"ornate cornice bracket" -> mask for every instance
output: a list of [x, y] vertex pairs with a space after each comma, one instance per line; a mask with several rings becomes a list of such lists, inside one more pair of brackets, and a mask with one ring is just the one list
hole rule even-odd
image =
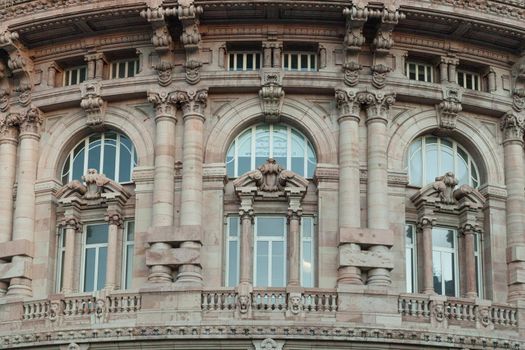
[[279, 122], [282, 108], [284, 101], [285, 94], [282, 83], [283, 76], [281, 70], [272, 69], [262, 70], [261, 77], [261, 88], [259, 91], [261, 106], [265, 119], [266, 123], [275, 123]]
[[80, 107], [85, 111], [87, 119], [86, 120], [86, 124], [91, 127], [95, 128], [99, 128], [104, 124], [107, 107], [107, 102], [102, 99], [101, 94], [101, 85], [97, 82], [93, 81], [89, 81], [80, 85], [81, 93], [81, 98]]
[[438, 123], [439, 126], [444, 129], [455, 129], [457, 121], [459, 114], [462, 110], [462, 106], [461, 102], [462, 96], [462, 91], [459, 87], [455, 85], [448, 85], [443, 87], [443, 98], [441, 103], [436, 106], [437, 111]]
[[344, 47], [348, 54], [357, 54], [361, 49], [366, 40], [363, 34], [363, 27], [367, 20], [370, 12], [365, 1], [353, 1], [352, 6], [343, 10], [343, 14], [346, 19], [346, 31], [344, 39]]
[[525, 88], [521, 88], [517, 89], [514, 89], [512, 93], [513, 104], [512, 105], [513, 109], [517, 112], [522, 112], [525, 108]]
[[392, 33], [394, 28], [400, 20], [406, 19], [406, 15], [398, 10], [393, 4], [392, 6], [387, 6], [381, 10], [370, 10], [369, 15], [370, 18], [377, 18], [381, 20], [377, 30], [377, 33], [372, 43], [372, 48], [376, 54], [387, 54], [394, 44], [394, 40], [392, 38]]

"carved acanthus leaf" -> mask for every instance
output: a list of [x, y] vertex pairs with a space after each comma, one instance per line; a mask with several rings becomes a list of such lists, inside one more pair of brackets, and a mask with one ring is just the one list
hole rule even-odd
[[523, 142], [523, 139], [525, 123], [524, 117], [520, 114], [516, 113], [513, 111], [509, 111], [503, 115], [500, 125], [502, 130], [504, 134], [504, 141], [512, 141], [510, 140], [516, 141]]

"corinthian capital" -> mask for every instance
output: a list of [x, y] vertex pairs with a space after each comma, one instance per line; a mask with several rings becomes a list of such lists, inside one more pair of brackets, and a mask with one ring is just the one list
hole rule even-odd
[[35, 107], [32, 107], [27, 110], [25, 114], [21, 120], [20, 129], [21, 133], [39, 135], [40, 131], [40, 127], [43, 121], [42, 114], [39, 109]]
[[62, 220], [61, 225], [66, 229], [72, 229], [76, 231], [79, 231], [80, 227], [80, 220], [75, 216], [67, 216]]
[[163, 118], [174, 119], [176, 122], [176, 97], [174, 93], [170, 93], [165, 91], [152, 91], [148, 93], [148, 102], [152, 103], [156, 111], [155, 119], [158, 120]]
[[359, 94], [359, 101], [366, 106], [367, 118], [367, 122], [375, 121], [388, 122], [388, 113], [391, 105], [395, 104], [395, 93], [386, 93], [378, 91], [373, 92], [364, 92]]
[[123, 219], [120, 213], [112, 211], [113, 212], [109, 212], [105, 217], [105, 221], [108, 222], [109, 225], [114, 225], [118, 227], [122, 227], [123, 225]]
[[182, 109], [183, 110], [184, 118], [191, 116], [196, 116], [200, 118], [204, 119], [204, 109], [206, 108], [208, 96], [207, 88], [195, 91], [175, 91], [175, 99]]
[[519, 114], [512, 111], [509, 111], [503, 115], [500, 126], [503, 131], [504, 135], [504, 142], [510, 141], [514, 141], [523, 142], [523, 139], [525, 123], [523, 116]]
[[355, 121], [359, 122], [360, 103], [358, 100], [358, 94], [354, 91], [350, 90], [346, 90], [336, 89], [335, 94], [336, 104], [339, 111], [339, 115], [338, 120], [339, 122], [347, 118], [357, 120]]
[[0, 119], [0, 136], [7, 136], [7, 138], [12, 137], [10, 138], [14, 138], [16, 137], [17, 129], [20, 125], [22, 118], [22, 116], [18, 113], [9, 113], [4, 116], [4, 117]]

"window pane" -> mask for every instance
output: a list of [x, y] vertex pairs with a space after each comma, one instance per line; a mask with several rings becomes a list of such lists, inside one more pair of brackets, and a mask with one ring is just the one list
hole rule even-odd
[[312, 238], [312, 230], [313, 218], [311, 217], [303, 217], [302, 220], [302, 225], [303, 237], [306, 238]]
[[230, 54], [229, 57], [229, 68], [230, 70], [234, 70], [235, 66], [234, 65], [234, 54]]
[[234, 159], [235, 141], [230, 147], [227, 154], [226, 163], [227, 173], [228, 177], [235, 177], [235, 168]]
[[230, 287], [238, 285], [238, 241], [228, 241], [228, 254], [229, 252], [228, 261], [228, 279], [227, 283]]
[[269, 126], [261, 126], [256, 128], [256, 141], [255, 145], [256, 161], [255, 166], [257, 168], [266, 162], [269, 157], [270, 142], [269, 131]]
[[107, 243], [108, 239], [108, 225], [106, 224], [96, 224], [94, 225], [87, 225], [86, 230], [86, 244], [100, 244]]
[[463, 87], [465, 87], [464, 76], [465, 75], [461, 72], [458, 72], [457, 76], [458, 78], [458, 84]]
[[406, 244], [407, 245], [412, 245], [413, 243], [413, 226], [411, 225], [405, 225]]
[[428, 82], [432, 82], [432, 67], [428, 66], [426, 68], [427, 72], [427, 76], [426, 81]]
[[286, 259], [285, 258], [284, 241], [273, 241], [272, 244], [272, 279], [271, 286], [276, 287], [282, 287], [286, 286], [285, 279]]
[[118, 65], [117, 63], [113, 63], [111, 69], [112, 73], [111, 75], [112, 79], [116, 78], [117, 73], [117, 69]]
[[301, 263], [302, 275], [302, 287], [313, 287], [313, 265], [312, 246], [312, 242], [308, 241], [303, 241], [302, 248], [302, 259]]
[[444, 144], [442, 142], [441, 153], [441, 166], [440, 173], [443, 174], [446, 172], [450, 171], [454, 172], [454, 158], [453, 149], [448, 147]]
[[243, 62], [244, 62], [243, 58], [243, 54], [237, 54], [236, 70], [243, 70]]
[[432, 231], [432, 243], [433, 247], [452, 248], [454, 248], [454, 231], [441, 228], [433, 228]]
[[252, 153], [252, 130], [250, 129], [242, 135], [239, 139], [238, 144], [238, 174], [239, 176], [244, 174], [252, 169], [251, 163]]
[[441, 254], [440, 252], [436, 252], [434, 251], [432, 255], [433, 257], [433, 278], [434, 290], [438, 295], [442, 295], [442, 281], [441, 260]]
[[100, 169], [100, 165], [101, 145], [101, 139], [100, 135], [94, 135], [90, 137], [89, 141], [88, 164], [88, 169]]
[[269, 274], [268, 265], [269, 261], [268, 256], [268, 242], [264, 241], [257, 242], [256, 259], [256, 277], [255, 286], [268, 286], [268, 272]]
[[78, 70], [75, 69], [70, 72], [71, 80], [71, 85], [74, 85], [78, 83]]
[[422, 173], [423, 167], [422, 162], [421, 139], [418, 139], [411, 144], [409, 152], [409, 162], [410, 184], [422, 186]]
[[106, 277], [107, 255], [107, 247], [101, 247], [100, 249], [99, 247], [98, 265], [98, 269], [97, 274], [98, 272], [97, 281], [97, 290], [104, 288], [105, 284]]
[[[120, 166], [119, 171], [119, 182], [126, 182], [131, 181], [132, 155], [125, 142], [130, 140], [128, 139], [121, 138], [120, 157], [119, 162]], [[113, 157], [113, 146], [109, 149], [111, 157]]]
[[307, 142], [307, 160], [308, 158], [307, 166], [307, 170], [306, 177], [311, 178], [314, 176], [314, 172], [316, 167], [316, 159], [315, 154], [313, 148], [309, 142]]
[[455, 296], [455, 290], [454, 267], [454, 255], [451, 253], [441, 253], [442, 265], [443, 267], [442, 276], [445, 283], [445, 295], [450, 296]]
[[126, 236], [127, 241], [134, 241], [134, 233], [135, 225], [133, 221], [129, 221], [131, 222], [128, 222], [127, 231], [127, 238]]
[[317, 69], [316, 66], [316, 57], [318, 57], [314, 54], [312, 55], [310, 55], [310, 70], [315, 71]]
[[287, 157], [288, 141], [287, 143], [288, 135], [287, 128], [280, 126], [274, 126], [273, 133], [273, 159], [280, 165], [284, 168], [289, 170], [289, 166], [287, 164]]
[[407, 248], [405, 249], [406, 257], [405, 261], [406, 263], [406, 267], [405, 265], [406, 271], [406, 275], [407, 291], [408, 293], [412, 293], [414, 292], [413, 283], [412, 284], [413, 278], [413, 257], [412, 250], [411, 248]]
[[246, 65], [247, 70], [253, 70], [254, 66], [253, 65], [254, 55], [252, 54], [246, 54], [246, 60], [247, 58]]
[[85, 250], [84, 283], [84, 291], [87, 292], [94, 291], [95, 281], [95, 264], [96, 248], [90, 248]]
[[84, 82], [87, 78], [86, 73], [87, 71], [85, 67], [83, 68], [81, 68], [79, 74], [79, 83]]
[[232, 237], [238, 237], [239, 233], [239, 217], [235, 216], [229, 218], [229, 236]]
[[472, 75], [470, 74], [465, 74], [465, 78], [466, 86], [467, 89], [473, 89], [472, 79], [473, 79]]
[[305, 150], [305, 144], [304, 137], [297, 132], [296, 130], [292, 129], [292, 134], [291, 139], [292, 137], [291, 154], [291, 170], [299, 174], [303, 174], [304, 172], [305, 158], [304, 160]]
[[64, 165], [63, 171], [62, 174], [62, 183], [65, 184], [69, 181], [70, 167], [70, 156], [68, 156]]
[[283, 65], [285, 69], [289, 69], [289, 54], [284, 54], [284, 65]]
[[438, 148], [437, 143], [431, 143], [429, 144], [428, 140], [433, 138], [427, 138], [426, 151], [426, 179], [425, 183], [430, 183], [435, 181], [436, 174], [439, 174], [438, 163]]
[[134, 244], [130, 244], [126, 246], [126, 268], [125, 275], [126, 273], [125, 280], [125, 287], [126, 289], [131, 288], [132, 282], [133, 259]]
[[284, 218], [261, 217], [257, 217], [257, 236], [273, 236], [284, 237]]
[[291, 54], [291, 69], [293, 70], [297, 70], [298, 68], [298, 55], [296, 54]]
[[417, 80], [421, 81], [425, 81], [425, 66], [422, 65], [418, 65], [418, 78]]
[[411, 62], [408, 66], [408, 73], [409, 79], [414, 80], [416, 80], [416, 65], [412, 63]]
[[261, 64], [260, 59], [261, 61], [261, 56], [260, 54], [256, 54], [255, 56], [256, 60], [255, 69], [260, 69]]
[[80, 180], [81, 178], [84, 174], [84, 143], [81, 143], [75, 150], [74, 152], [73, 169], [72, 179], [75, 180]]
[[135, 67], [137, 62], [135, 61], [129, 61], [128, 64], [127, 76], [130, 77], [134, 77], [136, 69]]
[[308, 64], [308, 55], [303, 55], [305, 54], [301, 55], [301, 67], [300, 65], [301, 70], [308, 70], [309, 65]]

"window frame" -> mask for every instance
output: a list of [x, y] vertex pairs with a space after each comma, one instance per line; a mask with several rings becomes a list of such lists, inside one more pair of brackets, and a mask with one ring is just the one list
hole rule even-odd
[[[253, 234], [253, 287], [266, 287], [270, 288], [274, 287], [281, 288], [285, 288], [288, 282], [287, 270], [288, 268], [287, 254], [288, 244], [288, 232], [286, 220], [286, 216], [273, 214], [271, 215], [257, 215], [254, 217]], [[275, 218], [282, 219], [283, 223], [283, 234], [282, 239], [258, 239], [258, 221], [261, 217], [268, 218]], [[272, 269], [273, 265], [272, 258], [272, 250], [273, 242], [283, 242], [283, 278], [284, 286], [272, 286]], [[268, 247], [268, 263], [267, 267], [268, 269], [267, 273], [268, 285], [262, 286], [257, 285], [257, 251], [258, 243], [262, 241], [269, 242]], [[277, 238], [280, 236], [262, 236], [265, 237]]]
[[[482, 91], [481, 78], [481, 74], [478, 73], [473, 71], [461, 69], [457, 69], [457, 75], [456, 77], [458, 85], [465, 89], [476, 91]], [[471, 79], [472, 88], [468, 88], [467, 85], [467, 75], [471, 75]], [[460, 74], [464, 75], [463, 76], [463, 84], [460, 84]], [[476, 85], [477, 83], [477, 87], [476, 89]]]
[[[405, 64], [405, 73], [406, 77], [410, 80], [417, 81], [421, 82], [434, 83], [434, 66], [431, 64], [418, 61], [407, 60]], [[419, 75], [419, 69], [420, 65], [424, 67], [424, 80], [422, 80], [418, 79]], [[414, 65], [415, 67], [415, 79], [411, 79], [410, 76], [410, 65]], [[430, 72], [430, 76], [428, 77], [428, 72]], [[426, 79], [430, 78], [430, 80]]]
[[484, 294], [483, 271], [483, 249], [482, 241], [483, 243], [482, 234], [476, 233], [474, 237], [475, 242], [474, 256], [476, 272], [476, 283], [478, 298], [484, 299]]
[[[112, 61], [110, 65], [109, 79], [111, 80], [120, 79], [130, 78], [134, 77], [139, 73], [140, 69], [140, 62], [139, 58], [131, 58], [129, 59], [123, 59]], [[125, 67], [125, 76], [123, 77], [119, 77], [118, 75], [119, 69], [119, 65], [124, 63]], [[130, 63], [134, 63], [135, 65], [133, 76], [129, 76], [129, 72], [128, 68]], [[113, 77], [113, 76], [115, 72], [115, 77]]]
[[[69, 86], [79, 85], [80, 84], [88, 79], [87, 65], [79, 65], [81, 66], [77, 66], [64, 69], [62, 82], [64, 87]], [[74, 72], [72, 71], [77, 71], [77, 81], [78, 82], [72, 83], [72, 76], [71, 72]], [[81, 70], [84, 69], [84, 80], [81, 81], [80, 74]], [[67, 80], [67, 85], [66, 83]]]
[[63, 227], [57, 227], [57, 234], [56, 245], [57, 249], [56, 266], [56, 271], [55, 292], [60, 294], [62, 290], [63, 274], [63, 264], [65, 256], [66, 248], [66, 229]]
[[[319, 68], [318, 65], [319, 58], [317, 52], [307, 51], [284, 51], [282, 55], [282, 68], [284, 71], [297, 72], [317, 72]], [[292, 57], [297, 55], [297, 69], [291, 68]], [[302, 59], [301, 61], [302, 56], [307, 56], [307, 69], [301, 67]], [[312, 57], [313, 59], [313, 68], [312, 68]]]
[[[226, 67], [227, 71], [237, 72], [246, 71], [257, 71], [261, 69], [262, 65], [262, 55], [260, 51], [253, 50], [255, 51], [231, 51], [227, 53], [227, 58]], [[238, 55], [242, 55], [243, 59], [242, 60], [243, 66], [241, 70], [237, 68]], [[252, 64], [253, 68], [251, 69], [248, 68], [248, 55], [253, 55], [252, 60]], [[258, 60], [258, 66], [256, 65]]]
[[[418, 284], [418, 262], [417, 255], [418, 251], [417, 228], [414, 223], [409, 222], [405, 224], [405, 263], [406, 285], [406, 289], [407, 293], [416, 293], [419, 291]], [[406, 229], [411, 226], [412, 234], [412, 243], [410, 244], [407, 243], [408, 241], [406, 237]], [[409, 248], [411, 258], [409, 264], [408, 253]], [[410, 277], [409, 274], [409, 265], [410, 267]]]
[[[299, 261], [300, 267], [300, 283], [301, 287], [308, 288], [314, 288], [316, 285], [316, 246], [317, 248], [316, 239], [316, 220], [315, 216], [311, 215], [304, 215], [301, 217], [300, 232], [300, 257]], [[312, 282], [310, 286], [306, 286], [304, 281], [305, 277], [304, 264], [304, 242], [310, 242], [311, 246], [310, 250], [311, 258], [311, 282]], [[305, 218], [308, 218], [311, 222], [311, 237], [304, 237]]]
[[[80, 286], [79, 290], [83, 293], [90, 293], [98, 291], [104, 288], [106, 286], [102, 286], [102, 288], [98, 288], [99, 264], [99, 254], [100, 248], [106, 248], [106, 274], [107, 272], [107, 257], [109, 253], [109, 224], [102, 221], [90, 221], [92, 222], [87, 222], [82, 225], [82, 249], [80, 267]], [[85, 262], [87, 249], [91, 248], [95, 248], [96, 250], [94, 271], [95, 271], [93, 284], [94, 288], [93, 291], [85, 291], [85, 285], [86, 269]], [[108, 242], [104, 243], [88, 244], [86, 243], [87, 239], [87, 227], [91, 225], [106, 225], [108, 230]], [[103, 283], [106, 283], [107, 279], [107, 274], [106, 276], [106, 281]]]
[[453, 262], [454, 266], [453, 270], [454, 276], [454, 295], [450, 296], [446, 296], [445, 281], [442, 277], [441, 286], [443, 294], [439, 294], [434, 290], [435, 294], [450, 297], [459, 297], [460, 293], [460, 287], [459, 283], [460, 279], [460, 270], [458, 262], [459, 262], [458, 230], [455, 228], [447, 226], [438, 226], [440, 225], [432, 227], [432, 239], [433, 241], [434, 230], [438, 229], [443, 230], [447, 230], [453, 231], [453, 248], [439, 247], [435, 247], [432, 241], [432, 257], [433, 277], [434, 279], [434, 252], [440, 252], [441, 269], [440, 270], [442, 276], [443, 274], [443, 261], [441, 258], [441, 253], [453, 253]]
[[[124, 222], [124, 229], [122, 230], [123, 234], [122, 245], [121, 273], [121, 289], [124, 290], [130, 289], [133, 282], [133, 266], [134, 260], [135, 236], [136, 228], [134, 219], [129, 219]], [[130, 272], [131, 274], [128, 286], [128, 248], [130, 245], [133, 249], [132, 248], [131, 264], [131, 268]], [[128, 240], [129, 228], [130, 224], [133, 224], [133, 241]]]

